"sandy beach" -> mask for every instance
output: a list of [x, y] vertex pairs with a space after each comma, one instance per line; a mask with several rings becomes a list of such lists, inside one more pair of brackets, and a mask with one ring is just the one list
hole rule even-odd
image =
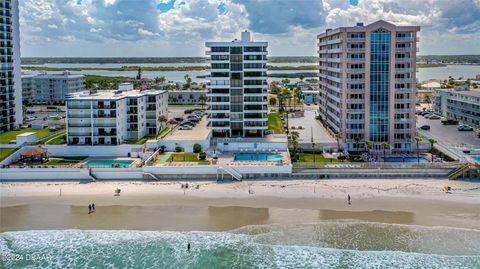
[[[446, 226], [464, 228], [480, 229], [480, 182], [436, 180], [371, 180], [306, 180], [250, 181], [221, 183], [201, 181], [197, 182], [188, 182], [189, 189], [181, 189], [181, 182], [48, 182], [2, 183], [0, 192], [1, 212], [1, 231], [41, 229], [111, 229], [188, 231], [192, 230], [213, 231], [227, 231], [248, 225], [271, 224], [291, 224], [351, 220], [431, 226]], [[88, 206], [91, 202], [96, 204], [96, 212], [88, 215]], [[121, 188], [121, 196], [113, 196], [116, 188]], [[446, 185], [452, 188], [451, 193], [445, 193], [443, 189]], [[352, 204], [347, 204], [347, 194], [351, 196]]]

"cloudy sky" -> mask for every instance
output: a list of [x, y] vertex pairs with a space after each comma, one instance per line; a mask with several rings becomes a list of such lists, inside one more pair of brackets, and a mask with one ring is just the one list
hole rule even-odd
[[19, 0], [20, 4], [21, 42], [22, 56], [28, 57], [39, 56], [116, 56], [133, 57], [153, 56], [162, 57], [189, 56], [204, 56], [204, 41], [230, 40], [238, 36], [242, 30], [247, 29], [253, 32], [254, 39], [268, 41], [270, 54], [274, 56], [305, 55], [316, 55], [316, 35], [326, 29], [341, 26], [351, 26], [358, 22], [370, 23], [381, 18], [394, 23], [420, 25], [422, 29], [420, 35], [420, 54], [480, 54], [480, 0], [199, 0]]

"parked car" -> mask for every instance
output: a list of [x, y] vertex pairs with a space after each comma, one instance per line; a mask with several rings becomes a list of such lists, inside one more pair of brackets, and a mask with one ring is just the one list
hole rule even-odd
[[428, 119], [433, 120], [437, 120], [441, 119], [441, 117], [437, 115], [432, 115], [428, 117]]
[[36, 112], [32, 110], [28, 110], [27, 109], [26, 114], [33, 114]]
[[446, 120], [442, 120], [441, 123], [444, 125], [457, 125], [458, 123], [458, 121], [457, 120], [449, 119], [444, 119]]
[[183, 130], [192, 130], [192, 126], [185, 125], [187, 126], [182, 126], [178, 129]]
[[459, 131], [473, 131], [473, 128], [471, 126], [465, 125], [461, 125], [456, 129]]
[[430, 114], [430, 112], [424, 111], [419, 114], [423, 116], [424, 116], [428, 114]]
[[175, 117], [174, 120], [180, 122], [184, 120], [184, 118], [182, 117]]
[[430, 130], [430, 126], [428, 125], [422, 125], [420, 128], [420, 129], [425, 130]]

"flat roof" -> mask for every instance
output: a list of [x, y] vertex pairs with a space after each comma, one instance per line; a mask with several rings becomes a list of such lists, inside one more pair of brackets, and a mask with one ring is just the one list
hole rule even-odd
[[95, 93], [90, 94], [88, 91], [72, 93], [70, 98], [67, 99], [67, 101], [88, 100], [117, 100], [129, 97], [139, 97], [147, 95], [155, 95], [160, 94], [167, 93], [167, 91], [161, 90], [155, 90], [151, 89], [149, 90], [142, 90], [144, 91], [136, 90], [121, 91], [117, 90], [100, 90]]
[[194, 127], [190, 130], [183, 130], [177, 129], [172, 132], [162, 139], [165, 140], [203, 140], [208, 139], [209, 136], [211, 132], [211, 130], [207, 128], [207, 118], [204, 116], [200, 122]]

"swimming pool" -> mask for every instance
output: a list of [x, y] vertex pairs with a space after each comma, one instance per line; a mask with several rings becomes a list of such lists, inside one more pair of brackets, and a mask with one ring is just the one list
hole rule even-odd
[[131, 166], [134, 161], [132, 160], [123, 160], [103, 159], [98, 159], [96, 160], [89, 160], [83, 164], [81, 165], [84, 167], [127, 167]]
[[[417, 163], [417, 157], [387, 157], [383, 160], [386, 162], [390, 162], [407, 163]], [[430, 161], [422, 157], [419, 157], [419, 163], [429, 163]]]
[[472, 158], [473, 158], [475, 162], [480, 163], [480, 155], [473, 155]]
[[239, 153], [234, 155], [234, 160], [239, 161], [279, 161], [283, 159], [283, 158], [281, 154], [267, 153]]

